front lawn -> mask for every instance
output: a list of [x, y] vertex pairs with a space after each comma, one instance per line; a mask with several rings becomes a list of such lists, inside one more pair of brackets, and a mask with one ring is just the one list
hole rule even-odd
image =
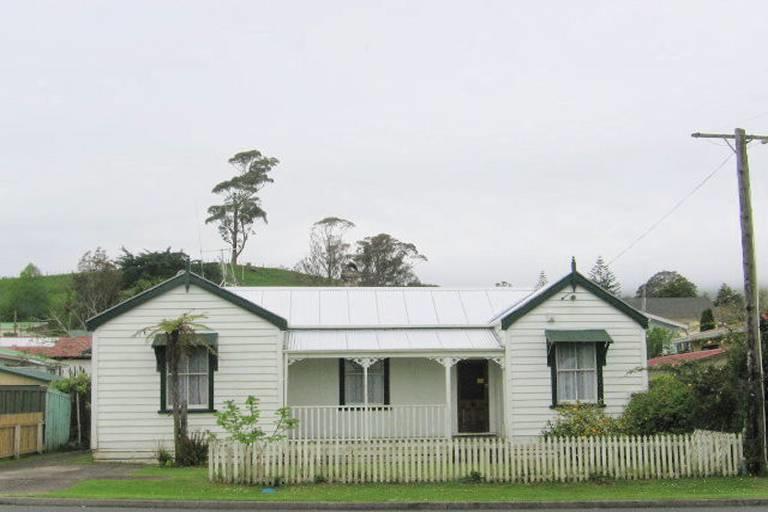
[[768, 498], [768, 479], [743, 477], [654, 481], [591, 482], [560, 484], [484, 484], [462, 483], [427, 484], [333, 484], [297, 485], [280, 488], [273, 494], [264, 494], [261, 488], [210, 483], [207, 479], [207, 468], [170, 468], [146, 467], [135, 472], [136, 480], [90, 480], [78, 483], [72, 488], [45, 495], [51, 497], [90, 499], [232, 500], [359, 502], [422, 502], [431, 501], [454, 502], [500, 501], [580, 501], [631, 500], [735, 499]]

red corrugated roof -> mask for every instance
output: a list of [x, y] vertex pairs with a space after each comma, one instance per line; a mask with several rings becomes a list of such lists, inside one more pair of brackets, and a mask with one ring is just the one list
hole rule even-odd
[[682, 364], [686, 362], [702, 360], [718, 356], [725, 353], [727, 349], [721, 348], [706, 350], [676, 354], [655, 357], [648, 361], [648, 367], [669, 366], [674, 366]]
[[91, 336], [80, 336], [76, 337], [63, 337], [58, 339], [54, 346], [16, 346], [11, 348], [17, 351], [35, 355], [43, 356], [55, 359], [71, 359], [90, 358], [91, 341]]

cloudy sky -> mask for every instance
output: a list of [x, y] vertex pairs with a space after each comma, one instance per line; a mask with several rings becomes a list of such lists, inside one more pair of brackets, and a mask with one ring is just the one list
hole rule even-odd
[[[353, 238], [384, 232], [414, 243], [430, 260], [417, 268], [424, 281], [445, 285], [490, 285], [502, 279], [517, 285], [531, 285], [542, 268], [553, 278], [566, 272], [571, 254], [585, 271], [600, 254], [612, 260], [727, 158], [730, 150], [716, 142], [690, 139], [693, 131], [731, 131], [738, 125], [756, 133], [768, 133], [768, 68], [766, 58], [768, 3], [706, 1], [650, 2], [455, 2], [447, 1], [249, 2], [135, 1], [127, 2], [17, 2], [4, 4], [0, 37], [0, 275], [15, 275], [30, 260], [47, 273], [70, 272], [83, 252], [100, 245], [116, 256], [121, 246], [134, 250], [174, 247], [212, 259], [223, 245], [214, 227], [203, 224], [206, 207], [214, 202], [210, 187], [233, 174], [226, 161], [233, 153], [253, 147], [281, 161], [262, 197], [270, 218], [246, 249], [243, 259], [260, 265], [291, 266], [305, 253], [310, 224], [328, 214], [356, 221]], [[672, 215], [612, 265], [628, 293], [657, 269], [677, 269], [703, 287], [740, 280], [740, 257], [734, 159]], [[750, 149], [760, 262], [768, 255], [768, 146], [753, 144]]]

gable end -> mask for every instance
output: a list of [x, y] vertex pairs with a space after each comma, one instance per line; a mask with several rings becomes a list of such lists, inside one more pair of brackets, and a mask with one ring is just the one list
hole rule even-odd
[[586, 289], [593, 294], [629, 317], [644, 328], [648, 327], [648, 318], [643, 314], [617, 297], [608, 292], [587, 278], [575, 271], [573, 271], [549, 287], [532, 299], [506, 315], [501, 320], [501, 328], [506, 329], [512, 324], [529, 312], [568, 286], [574, 287], [579, 286]]
[[283, 318], [197, 275], [187, 270], [133, 297], [110, 308], [86, 321], [87, 330], [92, 331], [107, 322], [140, 305], [177, 287], [183, 285], [187, 286], [192, 285], [198, 286], [206, 291], [256, 315], [282, 330], [287, 330], [287, 321]]

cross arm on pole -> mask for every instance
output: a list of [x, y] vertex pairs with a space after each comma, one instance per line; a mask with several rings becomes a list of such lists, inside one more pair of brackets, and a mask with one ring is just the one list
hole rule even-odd
[[[695, 132], [690, 135], [694, 138], [701, 138], [724, 139], [735, 139], [735, 134], [713, 133], [707, 133]], [[768, 143], [768, 135], [758, 135], [744, 134], [743, 138], [747, 142], [757, 140], [764, 144]]]

